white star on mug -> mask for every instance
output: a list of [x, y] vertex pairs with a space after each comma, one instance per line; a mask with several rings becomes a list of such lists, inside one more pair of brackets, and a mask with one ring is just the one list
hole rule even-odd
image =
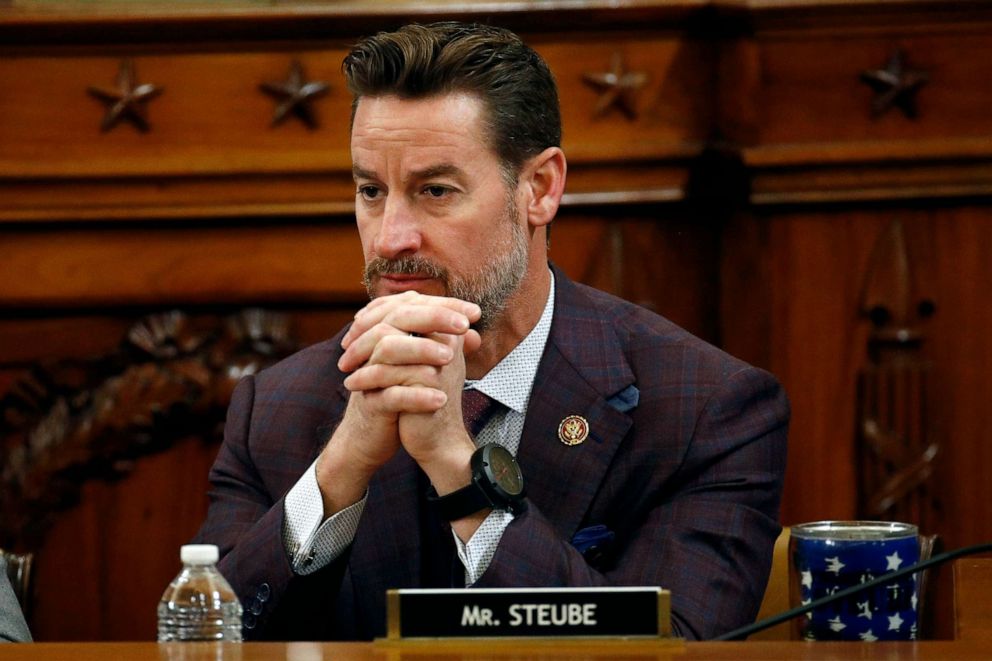
[[828, 620], [831, 630], [835, 632], [839, 632], [846, 628], [846, 626], [841, 620], [839, 615], [834, 618]]
[[834, 572], [835, 574], [839, 574], [841, 569], [847, 565], [841, 562], [839, 556], [827, 558], [826, 557], [827, 567], [826, 571]]

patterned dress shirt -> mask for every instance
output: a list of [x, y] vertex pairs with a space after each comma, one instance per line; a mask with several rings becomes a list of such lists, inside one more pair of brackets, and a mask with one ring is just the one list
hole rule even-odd
[[[295, 573], [302, 575], [313, 573], [332, 562], [351, 544], [363, 513], [367, 497], [324, 520], [323, 503], [316, 477], [316, 460], [286, 495], [283, 534], [283, 542]], [[477, 389], [506, 407], [490, 419], [475, 439], [477, 446], [489, 443], [499, 443], [515, 455], [518, 451], [528, 404], [537, 369], [548, 338], [554, 311], [554, 277], [552, 273], [550, 290], [541, 318], [528, 335], [480, 380], [466, 380], [464, 389]], [[472, 585], [487, 569], [505, 529], [513, 519], [512, 513], [494, 510], [483, 522], [469, 541], [464, 543], [453, 532], [458, 556], [465, 568], [465, 585]]]

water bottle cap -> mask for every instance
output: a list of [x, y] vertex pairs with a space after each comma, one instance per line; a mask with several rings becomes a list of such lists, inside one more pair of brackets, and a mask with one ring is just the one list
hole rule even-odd
[[219, 557], [219, 551], [217, 546], [212, 544], [195, 544], [181, 546], [181, 560], [184, 564], [203, 565], [216, 563]]

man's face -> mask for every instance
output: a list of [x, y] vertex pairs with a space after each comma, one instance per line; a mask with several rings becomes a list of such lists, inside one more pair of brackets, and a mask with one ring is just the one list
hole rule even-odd
[[365, 282], [371, 298], [412, 290], [428, 294], [451, 296], [479, 304], [484, 314], [476, 327], [481, 331], [491, 326], [527, 271], [529, 239], [518, 211], [513, 189], [507, 185], [497, 158], [483, 135], [482, 104], [476, 98], [460, 94], [452, 94], [410, 101], [393, 96], [363, 98], [357, 107], [352, 131], [351, 146], [356, 188], [356, 216], [366, 261]]

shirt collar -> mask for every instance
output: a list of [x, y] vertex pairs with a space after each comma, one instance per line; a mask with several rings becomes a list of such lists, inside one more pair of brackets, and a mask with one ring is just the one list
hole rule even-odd
[[475, 388], [508, 408], [525, 415], [539, 363], [549, 336], [554, 310], [555, 288], [555, 279], [552, 271], [548, 297], [541, 317], [529, 334], [506, 356], [480, 380], [466, 380], [465, 389]]

